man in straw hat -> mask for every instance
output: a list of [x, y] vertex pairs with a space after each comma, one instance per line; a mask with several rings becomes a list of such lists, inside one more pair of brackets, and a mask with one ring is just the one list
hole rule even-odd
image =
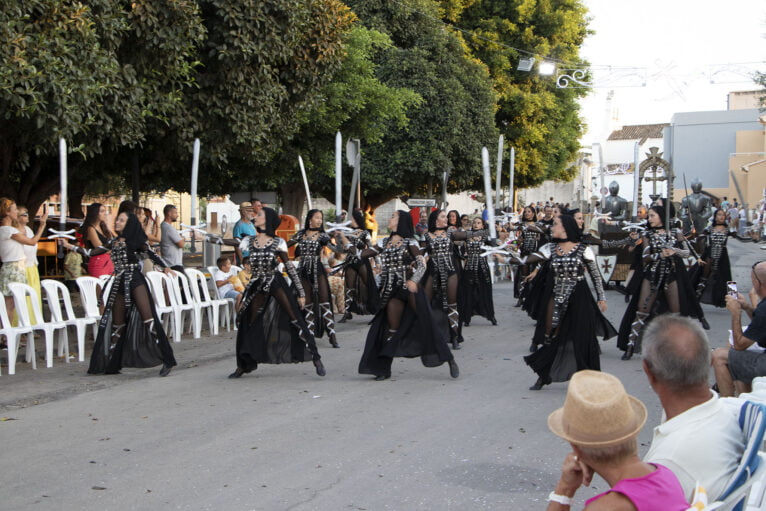
[[598, 371], [584, 370], [574, 374], [569, 385], [564, 406], [548, 416], [548, 425], [552, 432], [569, 442], [573, 450], [565, 459], [560, 480], [549, 497], [548, 511], [569, 510], [575, 493], [581, 485], [589, 485], [594, 472], [598, 474], [610, 485], [610, 489], [588, 500], [585, 504], [585, 510], [639, 511], [660, 510], [666, 511], [685, 510], [689, 507], [680, 484], [671, 471], [663, 466], [645, 463], [637, 455], [637, 437], [647, 418], [646, 408], [640, 400], [627, 394], [621, 382], [613, 375]]

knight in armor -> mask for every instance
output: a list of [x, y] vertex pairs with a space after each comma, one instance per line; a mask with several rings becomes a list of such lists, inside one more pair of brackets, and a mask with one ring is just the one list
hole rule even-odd
[[713, 214], [713, 208], [711, 198], [701, 192], [702, 188], [702, 182], [696, 178], [691, 184], [692, 194], [682, 199], [680, 211], [680, 218], [683, 222], [684, 227], [688, 232], [693, 226], [695, 232], [700, 233], [708, 226], [710, 219]]
[[369, 260], [357, 256], [372, 245], [369, 232], [366, 228], [364, 214], [358, 207], [352, 211], [351, 222], [351, 232], [341, 233], [340, 237], [343, 243], [343, 248], [347, 255], [346, 261], [343, 265], [345, 288], [345, 312], [343, 318], [339, 321], [342, 323], [352, 318], [352, 313], [364, 315], [377, 313], [380, 306], [380, 300], [372, 269]]
[[303, 229], [298, 231], [288, 243], [288, 247], [297, 245], [296, 256], [300, 258], [299, 273], [301, 284], [306, 293], [306, 303], [304, 307], [304, 313], [307, 323], [312, 330], [315, 338], [323, 337], [325, 330], [328, 335], [328, 339], [333, 348], [339, 348], [336, 337], [331, 295], [329, 282], [322, 259], [322, 252], [326, 246], [336, 252], [341, 252], [340, 248], [335, 244], [329, 234], [325, 232], [323, 226], [324, 222], [322, 212], [317, 209], [312, 209], [307, 213]]
[[714, 214], [712, 224], [701, 231], [701, 235], [697, 235], [698, 252], [702, 254], [702, 264], [697, 265], [694, 269], [695, 276], [693, 280], [696, 284], [696, 294], [700, 302], [725, 308], [725, 299], [727, 291], [727, 282], [732, 279], [730, 262], [728, 257], [727, 242], [729, 237], [734, 235], [728, 228], [725, 210], [717, 209]]
[[450, 337], [453, 349], [460, 349], [459, 344], [462, 340], [458, 301], [459, 274], [461, 269], [460, 262], [454, 247], [456, 241], [465, 241], [467, 237], [465, 231], [449, 230], [447, 222], [447, 214], [444, 210], [436, 209], [429, 215], [428, 225], [429, 229], [424, 238], [424, 244], [426, 252], [429, 256], [426, 275], [424, 283], [425, 291], [434, 306], [444, 311], [448, 318], [450, 330]]
[[603, 213], [610, 213], [610, 220], [618, 222], [628, 219], [628, 201], [618, 195], [619, 191], [619, 184], [616, 180], [609, 184], [609, 193], [611, 194], [604, 199], [604, 209]]
[[[602, 280], [596, 264], [595, 256], [590, 247], [580, 241], [581, 232], [573, 216], [564, 214], [555, 220], [551, 233], [554, 241], [544, 245], [537, 251], [526, 258], [526, 262], [541, 262], [538, 278], [541, 285], [531, 288], [527, 303], [530, 314], [537, 322], [532, 343], [542, 345], [535, 352], [525, 357], [525, 361], [539, 377], [530, 390], [539, 390], [548, 383], [566, 381], [577, 371], [587, 369], [600, 370], [598, 336], [608, 339], [616, 334], [615, 329], [603, 315], [607, 308]], [[593, 297], [586, 279], [586, 273], [590, 275], [597, 297], [597, 302]]]
[[[300, 310], [305, 304], [306, 294], [297, 270], [289, 259], [287, 243], [275, 234], [280, 222], [277, 212], [265, 206], [254, 218], [257, 235], [245, 237], [240, 244], [241, 251], [248, 252], [252, 273], [251, 279], [245, 289], [237, 320], [236, 358], [238, 367], [228, 378], [237, 378], [256, 369], [259, 364], [295, 363], [312, 361], [319, 376], [326, 375], [312, 332]], [[293, 285], [288, 285], [279, 267], [283, 263]]]
[[410, 214], [404, 210], [394, 212], [388, 224], [391, 235], [379, 241], [377, 245], [362, 252], [361, 258], [380, 256], [381, 262], [380, 289], [381, 307], [373, 319], [367, 336], [363, 354], [359, 364], [359, 373], [374, 375], [378, 381], [390, 378], [392, 362], [394, 357], [419, 358], [425, 367], [436, 367], [448, 362], [452, 378], [459, 377], [459, 369], [447, 344], [449, 333], [441, 310], [433, 310], [420, 282], [426, 273], [426, 263], [419, 242], [415, 239]]
[[[622, 319], [618, 340], [618, 347], [625, 352], [622, 359], [629, 360], [633, 354], [641, 352], [641, 334], [646, 324], [656, 315], [667, 312], [671, 312], [699, 319], [705, 329], [709, 328], [699, 303], [695, 298], [691, 281], [683, 260], [691, 254], [690, 245], [679, 228], [665, 229], [666, 211], [664, 206], [654, 205], [648, 211], [648, 228], [644, 233], [641, 245], [643, 249], [643, 276], [638, 292], [634, 293]], [[671, 203], [671, 218], [674, 213]]]
[[472, 221], [472, 229], [467, 231], [466, 248], [466, 261], [464, 269], [460, 276], [458, 305], [460, 310], [459, 314], [462, 325], [469, 326], [472, 316], [479, 315], [489, 320], [493, 325], [497, 325], [494, 310], [492, 291], [492, 280], [489, 265], [486, 257], [482, 257], [483, 246], [490, 243], [488, 230], [486, 224], [479, 216]]
[[166, 376], [176, 364], [172, 348], [161, 323], [158, 319], [149, 287], [138, 262], [145, 257], [149, 257], [155, 266], [168, 273], [172, 272], [169, 267], [149, 246], [147, 237], [136, 215], [123, 212], [118, 215], [115, 224], [116, 236], [103, 245], [89, 250], [63, 242], [65, 247], [88, 257], [109, 253], [115, 269], [111, 289], [105, 304], [88, 369], [89, 374], [118, 374], [123, 367], [153, 367], [162, 364], [160, 376]]

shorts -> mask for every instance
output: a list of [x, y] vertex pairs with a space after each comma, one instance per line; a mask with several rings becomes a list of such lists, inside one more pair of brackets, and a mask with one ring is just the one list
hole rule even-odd
[[224, 296], [224, 298], [228, 299], [229, 298], [236, 300], [241, 293], [237, 292], [237, 291], [232, 289], [232, 290], [227, 291]]
[[739, 350], [729, 349], [728, 362], [729, 370], [734, 380], [750, 384], [755, 377], [762, 376], [766, 376], [766, 352], [761, 352], [745, 350]]

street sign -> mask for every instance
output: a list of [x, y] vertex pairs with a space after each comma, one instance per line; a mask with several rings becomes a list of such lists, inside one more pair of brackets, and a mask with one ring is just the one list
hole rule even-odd
[[601, 195], [607, 195], [608, 191], [608, 189], [607, 187], [603, 187], [600, 189]]
[[418, 207], [433, 207], [437, 204], [435, 199], [417, 199], [411, 198], [407, 201], [407, 205], [411, 208]]

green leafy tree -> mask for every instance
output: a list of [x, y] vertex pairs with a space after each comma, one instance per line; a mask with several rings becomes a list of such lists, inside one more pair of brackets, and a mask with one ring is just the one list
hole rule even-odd
[[450, 171], [450, 189], [459, 190], [476, 181], [481, 172], [481, 147], [491, 143], [496, 137], [494, 122], [495, 97], [487, 67], [469, 55], [459, 38], [439, 21], [440, 12], [437, 2], [430, 0], [409, 0], [401, 2], [387, 2], [379, 0], [356, 0], [348, 3], [366, 27], [387, 33], [395, 46], [377, 57], [377, 76], [385, 85], [415, 91], [423, 100], [407, 109], [409, 122], [406, 128], [390, 124], [380, 142], [363, 147], [363, 191], [366, 203], [375, 207], [399, 195], [425, 193], [439, 182], [444, 171]]
[[584, 66], [585, 62], [579, 57], [579, 50], [587, 34], [587, 11], [580, 0], [441, 0], [445, 19], [466, 30], [461, 35], [473, 55], [488, 66], [498, 97], [496, 124], [505, 137], [506, 145], [516, 147], [515, 184], [520, 187], [534, 186], [547, 179], [572, 179], [576, 170], [568, 164], [576, 159], [580, 138], [584, 130], [577, 100], [588, 92], [583, 88], [557, 88], [553, 77], [517, 71], [516, 67], [520, 58], [532, 56], [515, 50], [520, 49], [531, 53], [540, 61], [542, 56], [550, 57], [561, 66]]
[[64, 137], [75, 151], [70, 158], [71, 183], [84, 183], [109, 167], [82, 165], [84, 160], [94, 160], [100, 155], [139, 145], [156, 121], [167, 122], [179, 109], [182, 88], [190, 83], [194, 47], [203, 32], [196, 3], [190, 0], [163, 0], [152, 2], [121, 2], [113, 0], [95, 0], [85, 4], [72, 0], [31, 0], [23, 2], [6, 2], [0, 5], [0, 32], [7, 43], [0, 48], [0, 110], [5, 113], [0, 125], [0, 192], [28, 205], [33, 210], [58, 188], [58, 138]]

